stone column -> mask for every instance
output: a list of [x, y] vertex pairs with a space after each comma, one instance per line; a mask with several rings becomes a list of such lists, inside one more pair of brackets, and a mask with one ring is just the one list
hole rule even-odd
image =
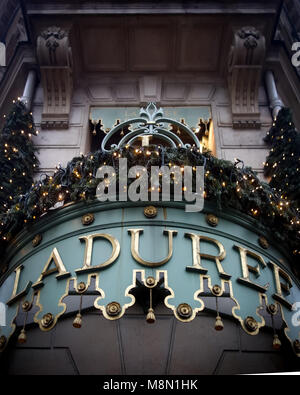
[[270, 70], [268, 70], [265, 75], [265, 80], [267, 89], [267, 93], [269, 98], [269, 105], [272, 111], [272, 114], [273, 118], [277, 118], [276, 117], [281, 108], [284, 106], [278, 94], [275, 81], [273, 72]]
[[32, 70], [29, 71], [28, 74], [25, 86], [21, 100], [25, 105], [28, 110], [30, 110], [32, 102], [36, 84], [37, 74], [36, 76], [36, 71], [32, 69]]

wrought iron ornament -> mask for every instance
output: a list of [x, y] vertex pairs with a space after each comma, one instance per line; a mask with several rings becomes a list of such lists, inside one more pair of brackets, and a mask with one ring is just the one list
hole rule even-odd
[[[129, 145], [139, 138], [153, 136], [157, 137], [165, 144], [174, 148], [178, 147], [191, 148], [191, 144], [184, 144], [180, 137], [175, 133], [170, 130], [172, 125], [176, 126], [187, 133], [192, 139], [196, 147], [200, 148], [200, 143], [196, 135], [188, 126], [183, 123], [173, 119], [165, 117], [164, 116], [162, 108], [157, 108], [156, 103], [150, 102], [146, 108], [141, 108], [140, 113], [138, 118], [134, 118], [121, 123], [112, 128], [105, 137], [102, 142], [101, 149], [106, 152], [116, 149], [120, 149], [127, 145]], [[122, 137], [118, 144], [112, 144], [109, 149], [107, 146], [110, 139], [117, 133], [121, 133], [126, 126], [130, 131]]]

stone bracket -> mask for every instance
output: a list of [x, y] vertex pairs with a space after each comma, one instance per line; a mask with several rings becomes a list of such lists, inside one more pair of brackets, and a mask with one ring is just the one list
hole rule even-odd
[[233, 128], [252, 128], [256, 129], [261, 127], [258, 99], [259, 86], [261, 80], [262, 68], [265, 56], [265, 39], [258, 30], [253, 27], [245, 27], [235, 32], [234, 37], [233, 44], [230, 52], [228, 70], [228, 82], [231, 99]]
[[69, 115], [70, 111], [73, 86], [72, 71], [72, 54], [67, 32], [56, 26], [52, 26], [42, 32], [37, 39], [37, 53], [40, 66], [41, 76], [41, 80], [44, 92], [44, 103], [41, 124], [42, 128], [53, 129], [67, 129], [69, 126]]

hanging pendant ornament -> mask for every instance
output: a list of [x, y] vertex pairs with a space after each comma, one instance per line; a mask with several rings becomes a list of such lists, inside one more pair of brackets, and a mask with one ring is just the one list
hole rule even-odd
[[273, 341], [272, 346], [274, 350], [277, 350], [281, 348], [281, 342], [277, 334], [276, 333], [275, 326], [274, 328], [274, 323], [273, 314], [275, 313], [271, 313], [272, 325], [274, 334], [273, 337]]
[[272, 345], [273, 349], [277, 350], [281, 348], [281, 341], [280, 341], [278, 336], [275, 332], [273, 338], [273, 343]]
[[18, 337], [18, 342], [19, 344], [23, 344], [26, 343], [27, 339], [25, 328], [27, 320], [28, 312], [31, 308], [32, 307], [32, 303], [28, 302], [29, 301], [24, 301], [22, 305], [22, 309], [25, 313], [25, 315], [23, 327]]
[[79, 313], [78, 312], [73, 322], [73, 327], [76, 328], [81, 328], [82, 324], [82, 315]]
[[274, 350], [279, 350], [281, 347], [281, 342], [277, 334], [276, 335], [276, 331], [274, 323], [274, 316], [277, 312], [277, 305], [273, 304], [271, 304], [267, 306], [267, 312], [270, 314], [272, 323], [273, 333], [273, 341], [272, 346]]
[[216, 331], [220, 331], [223, 330], [224, 326], [224, 325], [221, 318], [219, 314], [218, 301], [218, 297], [216, 294], [216, 312], [217, 314], [215, 324], [215, 329]]
[[77, 288], [77, 292], [81, 293], [80, 294], [80, 301], [79, 310], [73, 322], [73, 327], [78, 329], [81, 328], [82, 324], [82, 317], [81, 313], [82, 305], [82, 293], [85, 292], [86, 288], [86, 286], [84, 282], [80, 282]]
[[18, 337], [18, 342], [19, 344], [23, 344], [26, 343], [27, 339], [26, 332], [24, 328], [25, 327], [23, 327], [19, 336]]
[[81, 328], [82, 324], [82, 317], [81, 313], [82, 301], [82, 295], [80, 295], [80, 303], [79, 310], [73, 322], [73, 327], [76, 328]]
[[19, 344], [23, 344], [26, 343], [27, 339], [25, 328], [27, 320], [29, 310], [31, 309], [32, 305], [33, 304], [28, 301], [24, 301], [22, 305], [22, 308], [25, 313], [25, 317], [23, 327], [21, 331], [19, 336], [18, 337], [18, 342]]
[[153, 308], [152, 307], [152, 288], [150, 288], [150, 309], [149, 307], [148, 312], [146, 318], [147, 323], [155, 323], [156, 320]]

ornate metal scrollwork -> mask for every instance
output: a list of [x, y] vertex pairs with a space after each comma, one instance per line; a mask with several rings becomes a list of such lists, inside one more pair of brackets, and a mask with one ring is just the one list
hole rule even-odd
[[[134, 118], [118, 124], [112, 128], [103, 140], [101, 146], [102, 150], [107, 152], [113, 149], [119, 149], [134, 142], [136, 139], [147, 136], [155, 136], [172, 147], [175, 148], [179, 146], [189, 148], [190, 144], [184, 144], [178, 135], [170, 130], [167, 125], [172, 125], [179, 128], [187, 133], [192, 140], [196, 147], [200, 148], [200, 143], [196, 135], [188, 126], [181, 122], [165, 117], [164, 117], [162, 108], [157, 108], [156, 103], [150, 102], [146, 108], [141, 108], [140, 113], [138, 118]], [[105, 148], [108, 142], [116, 133], [122, 132], [125, 127], [130, 128], [130, 131], [123, 136], [117, 145], [115, 144], [111, 145], [109, 149]]]

